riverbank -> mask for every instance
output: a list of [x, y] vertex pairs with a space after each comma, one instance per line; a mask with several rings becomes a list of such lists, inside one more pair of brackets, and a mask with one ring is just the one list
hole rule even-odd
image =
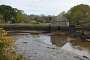
[[14, 49], [15, 40], [9, 35], [8, 34], [5, 30], [2, 29], [4, 28], [0, 28], [0, 60], [23, 60], [22, 55], [18, 55], [16, 52], [15, 47]]

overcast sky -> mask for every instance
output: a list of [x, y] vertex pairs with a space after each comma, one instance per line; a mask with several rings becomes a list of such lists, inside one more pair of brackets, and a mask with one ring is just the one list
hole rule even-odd
[[21, 10], [25, 10], [23, 11], [28, 14], [32, 14], [41, 15], [41, 14], [48, 15], [56, 15], [63, 11], [67, 11], [72, 7], [78, 4], [88, 4], [89, 5], [90, 4], [90, 0], [1, 0], [0, 3], [0, 4], [4, 4], [9, 5], [13, 7], [17, 8]]

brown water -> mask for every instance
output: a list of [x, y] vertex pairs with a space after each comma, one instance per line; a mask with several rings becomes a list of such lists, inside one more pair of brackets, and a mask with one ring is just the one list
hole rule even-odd
[[56, 34], [52, 35], [46, 34], [33, 34], [35, 35], [30, 34], [28, 35], [14, 35], [14, 36], [16, 40], [16, 51], [19, 53], [23, 54], [25, 56], [25, 60], [90, 60], [90, 42], [88, 41], [83, 41], [77, 38], [73, 38], [63, 34], [58, 34], [60, 35]]

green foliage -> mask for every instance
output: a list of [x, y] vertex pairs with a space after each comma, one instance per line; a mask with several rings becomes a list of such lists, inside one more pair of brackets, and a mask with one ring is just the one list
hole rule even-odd
[[56, 16], [49, 16], [39, 15], [41, 16], [37, 15], [28, 15], [27, 17], [27, 21], [31, 21], [30, 22], [32, 25], [33, 21], [36, 21], [34, 22], [38, 24], [41, 23], [50, 23], [53, 18], [54, 17]]
[[0, 15], [2, 15], [4, 22], [12, 21], [12, 23], [15, 18], [16, 9], [15, 11], [15, 9], [9, 6], [4, 5], [0, 5]]
[[75, 6], [71, 8], [65, 16], [70, 20], [70, 24], [74, 25], [76, 25], [74, 26], [79, 25], [83, 27], [85, 26], [85, 27], [90, 25], [90, 6], [82, 4]]
[[11, 23], [20, 22], [18, 21], [22, 22], [19, 20], [24, 20], [22, 19], [23, 17], [22, 11], [15, 8], [13, 8], [10, 6], [4, 5], [0, 5], [0, 16], [1, 16], [4, 23], [9, 23], [7, 22]]
[[23, 22], [25, 18], [24, 14], [21, 14], [24, 12], [22, 10], [18, 10], [16, 14], [16, 19], [15, 23], [19, 23]]
[[[28, 23], [32, 24], [35, 23], [33, 24], [46, 23], [50, 23], [52, 19], [54, 16], [49, 16], [39, 15], [41, 16], [37, 15], [29, 15], [23, 14], [25, 13], [21, 10], [16, 9], [18, 8], [14, 8], [10, 6], [4, 5], [0, 5], [0, 23]], [[33, 23], [33, 21], [34, 21], [34, 22]]]

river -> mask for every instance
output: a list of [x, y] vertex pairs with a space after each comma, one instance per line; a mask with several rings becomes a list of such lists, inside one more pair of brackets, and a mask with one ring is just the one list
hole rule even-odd
[[[24, 35], [20, 34], [16, 34], [12, 36], [15, 38], [16, 41], [15, 44], [17, 53], [21, 54], [26, 58], [23, 60], [90, 60], [90, 42], [86, 41], [82, 41], [75, 39], [77, 40], [67, 41], [71, 38], [70, 37], [68, 38], [64, 37], [66, 36], [53, 35], [52, 37], [50, 34], [22, 34]], [[67, 40], [65, 39], [69, 39]]]

